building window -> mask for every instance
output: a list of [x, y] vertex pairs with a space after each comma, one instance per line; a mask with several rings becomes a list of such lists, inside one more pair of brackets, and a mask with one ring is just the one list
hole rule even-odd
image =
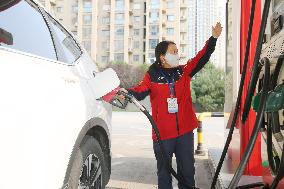
[[90, 52], [91, 50], [91, 41], [90, 40], [88, 41], [83, 41], [83, 46], [85, 47], [86, 51]]
[[155, 36], [159, 34], [159, 26], [157, 25], [150, 25], [150, 35]]
[[124, 9], [124, 0], [116, 0], [115, 5], [115, 9], [118, 11], [123, 11]]
[[138, 3], [136, 3], [133, 5], [133, 9], [136, 10], [140, 9], [141, 7], [142, 6]]
[[124, 54], [122, 53], [115, 53], [114, 56], [114, 61], [123, 62], [124, 60]]
[[110, 22], [110, 17], [103, 17], [102, 20], [102, 24], [109, 24]]
[[123, 24], [124, 22], [124, 14], [118, 13], [116, 14], [115, 15], [115, 23], [118, 24]]
[[123, 52], [124, 50], [124, 41], [122, 40], [118, 40], [114, 41], [114, 50], [117, 52]]
[[105, 50], [109, 50], [109, 42], [108, 41], [104, 41], [103, 43], [102, 41], [102, 49]]
[[153, 53], [149, 53], [149, 58], [155, 58], [155, 54]]
[[83, 15], [83, 24], [91, 24], [92, 22], [92, 15]]
[[103, 31], [102, 29], [102, 36], [106, 37], [110, 36], [110, 30], [108, 30], [104, 29]]
[[175, 6], [173, 1], [168, 1], [167, 4], [167, 8], [170, 9], [174, 8]]
[[159, 13], [157, 12], [150, 12], [149, 14], [150, 20], [151, 22], [155, 22], [158, 21], [159, 17]]
[[91, 38], [91, 33], [92, 31], [90, 27], [88, 28], [83, 28], [83, 38], [89, 38], [87, 39]]
[[139, 62], [139, 55], [133, 55], [133, 61], [135, 62]]
[[160, 4], [160, 0], [151, 0], [150, 4], [150, 8], [153, 9], [159, 9]]
[[175, 19], [174, 15], [167, 15], [167, 21], [174, 21]]
[[102, 56], [101, 59], [102, 62], [105, 63], [109, 62], [109, 56]]
[[124, 27], [122, 26], [118, 26], [120, 27], [115, 27], [115, 34], [118, 36], [123, 36], [124, 34]]
[[133, 30], [134, 36], [139, 36], [140, 34], [140, 29], [135, 29]]
[[104, 5], [103, 6], [103, 10], [108, 11], [110, 10], [111, 6], [108, 4]]
[[73, 5], [72, 8], [72, 12], [74, 13], [78, 13], [78, 5], [76, 4], [77, 5]]
[[149, 55], [148, 60], [147, 62], [151, 64], [153, 64], [155, 61], [156, 60], [155, 55], [154, 53], [149, 53], [148, 57]]
[[63, 7], [57, 7], [56, 9], [58, 13], [62, 13], [63, 11]]
[[134, 22], [140, 22], [141, 18], [140, 20], [140, 16], [134, 16]]
[[159, 41], [157, 40], [159, 39], [149, 39], [149, 48], [151, 49], [155, 49]]
[[134, 41], [133, 44], [134, 49], [139, 49], [140, 47], [140, 42], [138, 41]]
[[77, 31], [72, 31], [73, 35], [76, 36], [77, 36]]
[[92, 12], [92, 4], [91, 0], [84, 0], [83, 3], [83, 12], [88, 13]]
[[73, 25], [77, 24], [78, 17], [77, 16], [73, 18], [72, 19], [72, 23]]
[[174, 28], [167, 28], [167, 35], [172, 36], [170, 35], [174, 35]]
[[181, 52], [184, 53], [185, 53], [185, 46], [181, 46]]

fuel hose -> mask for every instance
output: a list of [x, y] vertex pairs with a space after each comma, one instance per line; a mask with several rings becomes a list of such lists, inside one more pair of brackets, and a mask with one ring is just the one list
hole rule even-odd
[[276, 189], [277, 186], [281, 180], [284, 176], [284, 144], [283, 142], [282, 153], [280, 165], [278, 169], [278, 171], [270, 187], [272, 189]]
[[[246, 74], [247, 66], [248, 62], [248, 58], [250, 47], [249, 45], [251, 41], [252, 28], [253, 24], [254, 16], [255, 11], [256, 1], [253, 1], [252, 4], [251, 8], [250, 19], [248, 35], [247, 41], [246, 48], [245, 58], [242, 71], [243, 70], [241, 78], [236, 105], [234, 114], [233, 118], [226, 142], [220, 159], [211, 185], [211, 189], [214, 189], [216, 184], [217, 180], [219, 174], [227, 152], [231, 141], [235, 125], [237, 120], [240, 107], [241, 96], [243, 91], [244, 81]], [[258, 67], [260, 55], [262, 47], [262, 43], [266, 26], [271, 0], [266, 0], [265, 3], [263, 11], [260, 29], [258, 39], [254, 62], [254, 67], [256, 68]], [[235, 187], [236, 187], [236, 185], [239, 181], [239, 176], [235, 176], [234, 181], [230, 183]], [[243, 162], [244, 165], [241, 165], [241, 168], [245, 166], [246, 162]], [[231, 187], [229, 186], [229, 188], [233, 188]], [[263, 112], [262, 115], [263, 117]]]
[[[275, 189], [283, 177], [284, 175], [284, 141], [283, 143], [281, 159], [281, 161], [279, 158], [279, 156], [275, 156], [278, 157], [277, 161], [275, 161], [276, 167], [274, 164], [275, 169], [274, 171], [275, 177], [270, 187], [271, 189]], [[273, 75], [271, 83], [271, 85], [273, 88], [274, 89], [276, 87], [280, 71], [283, 64], [284, 57], [282, 54], [277, 61]], [[267, 148], [272, 148], [272, 128], [269, 134], [271, 138], [271, 144], [267, 144]], [[271, 159], [273, 154], [269, 153], [268, 154], [268, 160]], [[270, 125], [270, 128], [274, 126], [275, 125]], [[273, 160], [272, 163], [273, 165]], [[278, 162], [280, 161], [280, 163]], [[277, 169], [277, 173], [276, 171]], [[268, 126], [269, 128], [269, 125]], [[270, 165], [270, 162], [269, 163]]]
[[265, 0], [264, 8], [263, 10], [261, 23], [256, 50], [254, 58], [253, 70], [253, 74], [250, 80], [249, 86], [247, 94], [245, 101], [244, 108], [241, 121], [243, 122], [241, 123], [245, 123], [249, 113], [251, 105], [252, 97], [254, 93], [254, 91], [256, 87], [258, 77], [255, 76], [260, 73], [257, 72], [260, 72], [259, 63], [260, 55], [261, 53], [263, 40], [266, 27], [267, 21], [268, 16], [271, 3], [271, 0]]
[[273, 147], [272, 149], [273, 144], [272, 139], [272, 130], [271, 114], [269, 113], [267, 117], [268, 117], [267, 128], [266, 130], [267, 134], [267, 151], [268, 161], [271, 172], [275, 175], [277, 174], [277, 170], [279, 166], [280, 162], [280, 159], [278, 155], [275, 155], [274, 157], [273, 151]]
[[171, 163], [166, 154], [165, 149], [162, 142], [159, 131], [157, 127], [153, 118], [147, 110], [143, 105], [139, 103], [137, 99], [131, 95], [126, 93], [122, 91], [119, 91], [118, 94], [122, 94], [126, 99], [126, 101], [128, 101], [132, 103], [138, 108], [139, 108], [141, 112], [143, 112], [148, 119], [151, 124], [153, 130], [156, 136], [158, 145], [159, 145], [161, 152], [160, 154], [164, 163], [164, 164], [170, 173], [183, 185], [188, 189], [198, 189], [194, 186], [192, 186], [186, 182], [186, 181], [182, 175], [178, 175], [174, 169], [172, 168]]
[[247, 162], [251, 154], [257, 138], [257, 136], [261, 127], [263, 120], [264, 112], [269, 89], [270, 71], [270, 63], [268, 58], [264, 58], [261, 62], [263, 61], [264, 63], [264, 67], [265, 71], [264, 76], [263, 87], [261, 95], [260, 103], [258, 108], [256, 120], [252, 133], [247, 146], [241, 160], [239, 165], [230, 183], [228, 188], [231, 189], [236, 188], [237, 185], [239, 181], [240, 180], [244, 170]]
[[246, 77], [247, 68], [248, 64], [248, 60], [250, 49], [252, 34], [253, 25], [255, 10], [256, 4], [256, 0], [253, 0], [252, 3], [250, 13], [250, 19], [249, 23], [248, 34], [246, 44], [246, 49], [245, 53], [244, 62], [242, 69], [241, 79], [239, 87], [237, 99], [236, 104], [234, 109], [234, 113], [232, 123], [231, 123], [228, 135], [219, 161], [215, 172], [211, 186], [211, 189], [214, 189], [216, 185], [218, 177], [220, 172], [226, 155], [230, 144], [238, 116], [240, 108], [240, 104], [243, 91], [245, 77]]

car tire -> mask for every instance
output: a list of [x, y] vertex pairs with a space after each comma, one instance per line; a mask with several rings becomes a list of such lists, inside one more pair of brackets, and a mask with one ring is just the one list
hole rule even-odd
[[[67, 186], [68, 186], [68, 189], [86, 189], [84, 188], [93, 189], [105, 189], [106, 181], [108, 170], [102, 149], [100, 143], [94, 137], [90, 136], [86, 136], [82, 142], [79, 148], [76, 153], [70, 173]], [[90, 164], [91, 166], [86, 167]]]

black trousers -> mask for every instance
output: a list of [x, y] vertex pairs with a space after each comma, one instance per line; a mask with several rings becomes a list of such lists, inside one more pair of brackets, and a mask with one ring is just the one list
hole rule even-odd
[[[192, 131], [188, 133], [183, 135], [176, 138], [167, 140], [163, 140], [163, 144], [167, 155], [169, 160], [171, 161], [174, 153], [175, 154], [177, 166], [177, 174], [182, 176], [186, 181], [186, 182], [192, 186], [195, 186], [195, 172], [194, 161], [195, 163], [194, 156], [194, 135]], [[158, 189], [173, 189], [172, 182], [172, 177], [165, 165], [162, 159], [160, 152], [160, 148], [157, 142], [153, 142], [153, 147], [157, 163]], [[180, 182], [178, 184], [179, 189], [186, 189]]]

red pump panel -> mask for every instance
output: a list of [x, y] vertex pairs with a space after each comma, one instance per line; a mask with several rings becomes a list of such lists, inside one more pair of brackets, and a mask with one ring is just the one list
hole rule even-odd
[[[247, 75], [245, 81], [244, 89], [241, 102], [241, 112], [243, 112], [243, 109], [251, 74], [251, 69], [253, 65], [254, 57], [256, 49], [261, 20], [261, 1], [257, 0], [256, 8], [254, 17], [252, 37], [251, 45], [248, 62], [248, 66]], [[240, 38], [241, 42], [240, 46], [241, 58], [240, 69], [242, 66], [245, 54], [246, 47], [246, 43], [248, 31], [249, 26], [250, 12], [252, 0], [242, 0], [241, 11], [241, 27]], [[237, 127], [239, 128], [240, 134], [240, 159], [245, 151], [247, 145], [254, 126], [255, 121], [256, 117], [256, 113], [252, 110], [251, 110], [248, 118], [245, 124], [241, 126], [241, 122], [240, 120], [241, 116], [239, 114], [239, 119]], [[248, 162], [244, 174], [249, 175], [259, 176], [262, 174], [261, 147], [261, 139], [259, 134], [253, 151], [251, 157]]]

